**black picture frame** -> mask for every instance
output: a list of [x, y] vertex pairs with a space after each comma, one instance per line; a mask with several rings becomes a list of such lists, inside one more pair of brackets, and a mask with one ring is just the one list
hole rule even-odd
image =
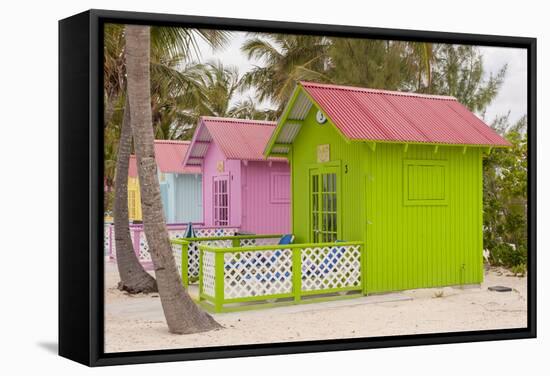
[[[529, 338], [536, 338], [536, 71], [536, 38], [392, 29], [254, 20], [98, 10], [90, 10], [59, 21], [59, 355], [90, 366], [266, 355], [454, 343]], [[527, 49], [528, 69], [528, 274], [528, 323], [527, 328], [395, 336], [358, 339], [348, 339], [266, 344], [117, 353], [103, 353], [103, 254], [102, 250], [103, 212], [103, 132], [102, 122], [103, 44], [102, 27], [107, 22], [134, 24], [195, 27], [217, 29], [330, 35], [334, 36], [466, 44], [522, 48]]]

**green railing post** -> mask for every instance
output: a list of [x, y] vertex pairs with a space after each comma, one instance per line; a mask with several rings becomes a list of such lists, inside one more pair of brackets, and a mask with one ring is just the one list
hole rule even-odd
[[292, 272], [293, 284], [294, 302], [298, 304], [301, 300], [301, 248], [292, 248]]
[[223, 304], [224, 298], [224, 252], [215, 252], [215, 295], [214, 300], [215, 298], [214, 310], [218, 313], [222, 311]]
[[361, 253], [360, 251], [361, 261], [361, 275], [362, 289], [362, 293], [363, 295], [367, 295], [367, 259], [366, 248], [364, 243], [361, 243], [360, 248], [361, 246]]
[[182, 283], [185, 288], [188, 288], [189, 281], [188, 278], [188, 258], [189, 244], [190, 243], [186, 242], [181, 244], [181, 270], [182, 276], [181, 274]]
[[236, 239], [232, 239], [232, 247], [240, 247], [240, 242], [242, 241], [238, 238]]

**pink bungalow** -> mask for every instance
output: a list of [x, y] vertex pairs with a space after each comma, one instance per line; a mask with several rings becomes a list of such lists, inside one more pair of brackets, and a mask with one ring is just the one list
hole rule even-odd
[[275, 122], [209, 117], [201, 117], [190, 146], [184, 160], [184, 167], [202, 166], [203, 176], [203, 220], [205, 226], [224, 226], [239, 227], [241, 232], [248, 232], [260, 234], [279, 233], [287, 233], [290, 229], [290, 169], [286, 159], [275, 157], [265, 158], [262, 153], [276, 126]]

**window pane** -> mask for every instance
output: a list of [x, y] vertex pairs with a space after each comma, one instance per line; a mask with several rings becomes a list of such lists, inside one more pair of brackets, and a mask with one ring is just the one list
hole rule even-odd
[[312, 201], [312, 209], [314, 212], [318, 210], [317, 208], [318, 206], [318, 196], [317, 194], [313, 194]]

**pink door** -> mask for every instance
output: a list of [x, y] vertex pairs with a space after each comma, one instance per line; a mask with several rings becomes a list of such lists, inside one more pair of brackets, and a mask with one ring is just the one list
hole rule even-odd
[[229, 226], [229, 180], [227, 175], [223, 176], [213, 176], [213, 222], [214, 226]]

